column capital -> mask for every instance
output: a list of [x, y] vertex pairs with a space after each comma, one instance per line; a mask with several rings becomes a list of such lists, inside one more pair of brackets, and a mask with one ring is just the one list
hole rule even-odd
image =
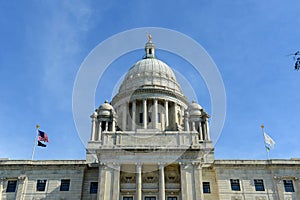
[[0, 177], [0, 182], [2, 182], [8, 179], [5, 177]]
[[136, 164], [135, 162], [136, 167], [142, 167], [142, 163], [141, 162], [137, 162]]
[[159, 168], [164, 168], [166, 164], [167, 163], [161, 162], [158, 163]]
[[120, 171], [120, 167], [121, 167], [120, 163], [117, 163], [113, 162], [112, 164], [114, 169]]
[[195, 168], [199, 170], [202, 169], [202, 162], [192, 162], [192, 164]]
[[24, 175], [22, 175], [18, 177], [18, 181], [20, 181], [20, 183], [23, 183], [27, 177]]

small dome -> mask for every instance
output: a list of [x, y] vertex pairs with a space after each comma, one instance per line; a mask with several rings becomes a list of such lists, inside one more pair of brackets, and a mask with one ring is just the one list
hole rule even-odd
[[199, 104], [194, 101], [189, 105], [189, 108], [188, 106], [189, 114], [192, 116], [201, 116], [201, 112], [202, 108]]
[[114, 110], [113, 106], [109, 104], [107, 100], [98, 108], [98, 115], [103, 116], [110, 116]]

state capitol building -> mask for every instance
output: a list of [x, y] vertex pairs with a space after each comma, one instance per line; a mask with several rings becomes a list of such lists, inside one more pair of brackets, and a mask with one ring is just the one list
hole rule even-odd
[[106, 101], [91, 114], [91, 131], [86, 153], [86, 160], [0, 160], [0, 200], [12, 199], [23, 200], [51, 199], [56, 200], [70, 199], [99, 200], [300, 200], [300, 159], [270, 160], [214, 160], [214, 147], [210, 137], [209, 124], [209, 115], [201, 105], [186, 98], [171, 68], [165, 63], [155, 57], [155, 48], [151, 36], [145, 46], [145, 56], [129, 69], [117, 93], [110, 102]]

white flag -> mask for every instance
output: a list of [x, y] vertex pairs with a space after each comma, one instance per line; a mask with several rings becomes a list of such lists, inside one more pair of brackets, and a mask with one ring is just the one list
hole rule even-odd
[[269, 145], [273, 150], [275, 143], [275, 142], [268, 134], [264, 133], [264, 137], [265, 143]]

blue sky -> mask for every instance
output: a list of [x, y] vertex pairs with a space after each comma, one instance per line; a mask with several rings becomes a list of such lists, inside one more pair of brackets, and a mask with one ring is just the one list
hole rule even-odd
[[[50, 143], [46, 149], [37, 148], [35, 159], [85, 159], [85, 149], [78, 136], [72, 116], [72, 92], [75, 78], [81, 64], [90, 51], [107, 38], [125, 30], [142, 27], [164, 27], [184, 33], [195, 40], [205, 48], [217, 65], [224, 81], [227, 97], [227, 114], [223, 131], [215, 147], [215, 159], [266, 159], [260, 125], [264, 123], [268, 134], [276, 141], [275, 149], [270, 152], [270, 158], [289, 158], [300, 157], [299, 133], [300, 127], [300, 95], [299, 91], [300, 81], [300, 72], [293, 70], [294, 60], [286, 54], [300, 50], [300, 41], [297, 36], [300, 31], [299, 1], [269, 1], [247, 0], [210, 1], [206, 0], [196, 1], [129, 1], [125, 3], [118, 1], [10, 1], [1, 0], [0, 5], [0, 91], [0, 158], [21, 159], [30, 159], [35, 135], [35, 127], [37, 123], [49, 134]], [[117, 74], [106, 72], [109, 81], [100, 82], [96, 94], [95, 102], [98, 106], [106, 99], [110, 99], [111, 89], [108, 85], [113, 84], [138, 60], [143, 57], [143, 51], [136, 51], [117, 60], [113, 65], [121, 71]], [[209, 93], [200, 77], [198, 82], [194, 83], [199, 102], [206, 110], [210, 111]], [[179, 71], [184, 71], [186, 63], [167, 52], [161, 51], [158, 57]], [[193, 79], [186, 73], [187, 79]], [[86, 121], [91, 120], [86, 115]]]

